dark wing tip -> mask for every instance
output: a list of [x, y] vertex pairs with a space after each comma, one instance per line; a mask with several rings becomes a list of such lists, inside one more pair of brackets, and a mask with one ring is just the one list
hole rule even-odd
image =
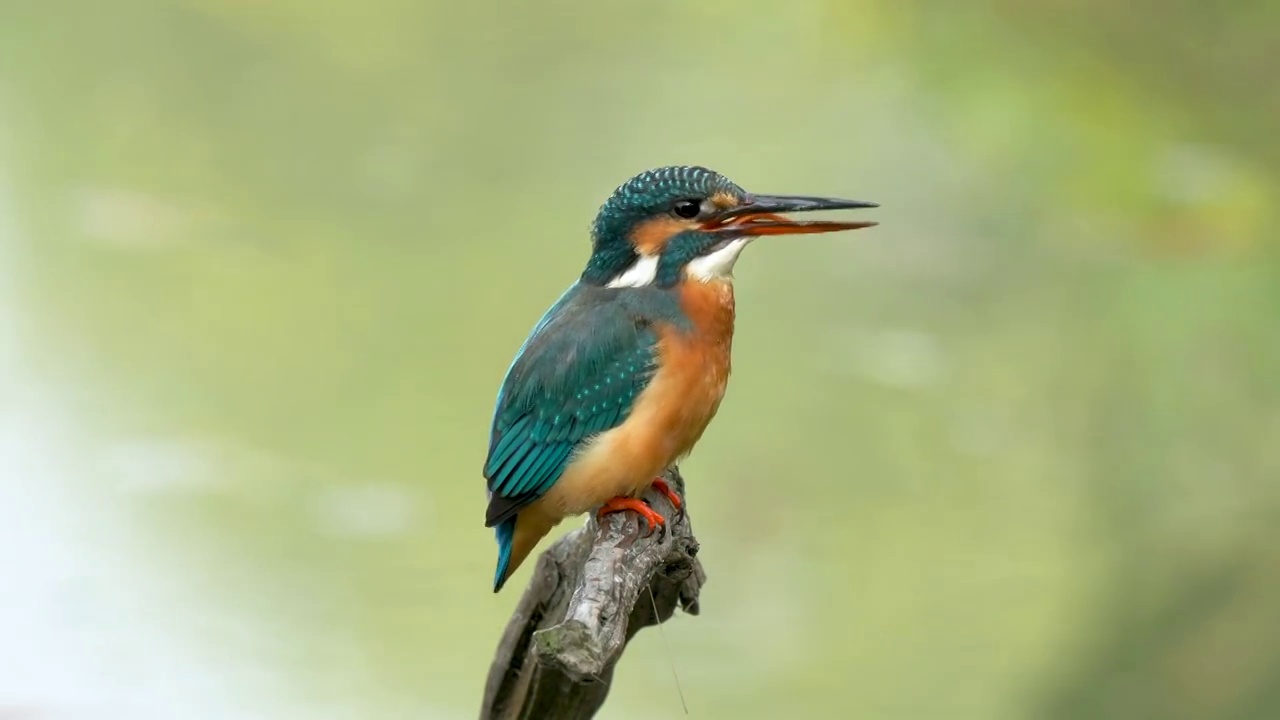
[[519, 497], [513, 498], [504, 496], [494, 493], [491, 497], [486, 511], [485, 526], [491, 528], [516, 515], [518, 511], [528, 504], [529, 499]]

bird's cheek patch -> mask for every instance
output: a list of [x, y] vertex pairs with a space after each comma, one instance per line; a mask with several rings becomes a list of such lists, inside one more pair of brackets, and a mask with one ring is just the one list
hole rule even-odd
[[632, 232], [631, 241], [634, 247], [643, 255], [658, 255], [672, 237], [692, 227], [691, 223], [684, 222], [672, 217], [655, 217], [639, 223]]

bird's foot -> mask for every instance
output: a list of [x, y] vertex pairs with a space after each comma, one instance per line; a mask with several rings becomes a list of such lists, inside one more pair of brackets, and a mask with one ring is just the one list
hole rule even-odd
[[631, 510], [637, 513], [647, 526], [645, 537], [651, 535], [656, 528], [662, 528], [665, 534], [666, 522], [664, 517], [655, 511], [643, 500], [629, 497], [614, 497], [606, 502], [597, 513], [597, 519], [609, 514]]
[[683, 503], [679, 495], [675, 493], [667, 482], [662, 477], [653, 479], [652, 488], [666, 497], [676, 511], [676, 518], [679, 519], [684, 514]]

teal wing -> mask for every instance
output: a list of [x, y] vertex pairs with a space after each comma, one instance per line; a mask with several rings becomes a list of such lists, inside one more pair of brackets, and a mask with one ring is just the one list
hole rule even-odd
[[484, 474], [490, 493], [485, 526], [499, 526], [547, 492], [561, 476], [574, 450], [590, 437], [620, 425], [651, 378], [655, 367], [657, 336], [651, 324], [623, 302], [614, 302], [604, 289], [573, 286], [540, 321], [510, 367], [497, 398]]

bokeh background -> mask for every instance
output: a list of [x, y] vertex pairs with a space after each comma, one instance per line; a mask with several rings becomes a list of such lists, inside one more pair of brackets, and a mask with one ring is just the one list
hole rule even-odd
[[683, 717], [670, 666], [674, 663], [695, 718], [861, 717], [898, 719], [1271, 718], [1280, 715], [1280, 190], [1280, 5], [1262, 0], [891, 2], [416, 3], [393, 0], [55, 0], [5, 3], [0, 12], [0, 718], [240, 719], [474, 718], [489, 659], [530, 567], [500, 596], [489, 592], [496, 545], [483, 525], [482, 463], [494, 393], [511, 357], [538, 316], [581, 271], [591, 216], [615, 186], [643, 168], [672, 163], [706, 164], [756, 191], [841, 195], [882, 202], [879, 228], [854, 234], [758, 242], [738, 265], [739, 313], [734, 382], [718, 419], [684, 468], [709, 578], [701, 617], [683, 617], [634, 641], [602, 718]]

